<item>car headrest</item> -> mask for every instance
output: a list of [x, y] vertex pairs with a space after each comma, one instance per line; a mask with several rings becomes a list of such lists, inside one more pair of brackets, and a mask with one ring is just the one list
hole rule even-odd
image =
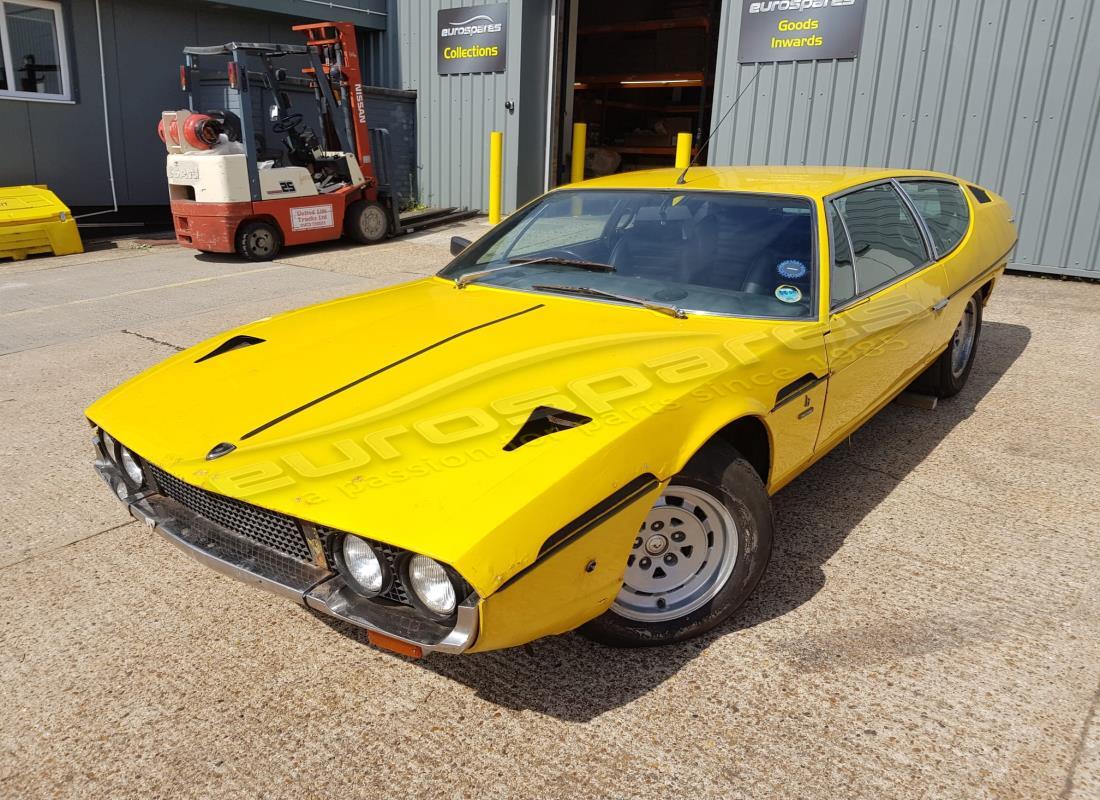
[[682, 223], [689, 221], [692, 217], [690, 210], [682, 204], [661, 208], [650, 206], [644, 207], [638, 210], [635, 218], [635, 222], [651, 222], [655, 221], [678, 222]]
[[655, 244], [679, 244], [685, 238], [684, 234], [687, 223], [691, 220], [691, 213], [685, 208], [675, 206], [663, 209], [648, 207], [639, 209], [635, 217], [631, 232], [632, 239]]

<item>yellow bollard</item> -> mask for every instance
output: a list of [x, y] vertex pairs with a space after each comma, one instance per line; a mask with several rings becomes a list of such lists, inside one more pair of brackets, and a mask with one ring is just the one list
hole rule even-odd
[[586, 133], [587, 125], [584, 123], [574, 123], [573, 128], [572, 151], [571, 178], [571, 182], [576, 183], [584, 180], [584, 174], [586, 143]]
[[692, 134], [688, 132], [682, 132], [677, 135], [677, 139], [675, 159], [675, 168], [680, 169], [686, 169], [690, 164], [692, 153]]
[[503, 143], [503, 131], [492, 131], [490, 137], [489, 190], [489, 221], [491, 225], [496, 225], [501, 221], [502, 175]]

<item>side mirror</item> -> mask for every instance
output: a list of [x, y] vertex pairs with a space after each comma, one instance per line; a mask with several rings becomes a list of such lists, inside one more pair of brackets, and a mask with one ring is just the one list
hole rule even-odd
[[450, 254], [456, 256], [470, 246], [471, 242], [470, 240], [463, 237], [453, 236], [450, 241]]

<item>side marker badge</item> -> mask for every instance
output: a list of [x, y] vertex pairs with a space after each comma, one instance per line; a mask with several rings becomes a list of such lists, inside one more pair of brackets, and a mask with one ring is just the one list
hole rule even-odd
[[206, 455], [206, 460], [213, 460], [223, 456], [235, 450], [236, 449], [236, 445], [227, 442], [223, 442], [214, 446]]

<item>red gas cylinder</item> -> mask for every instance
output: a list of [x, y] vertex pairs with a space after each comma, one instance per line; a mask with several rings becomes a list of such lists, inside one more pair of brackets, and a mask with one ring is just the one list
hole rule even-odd
[[216, 119], [204, 114], [193, 114], [187, 117], [183, 127], [183, 136], [187, 143], [196, 149], [211, 149], [218, 142], [218, 137], [221, 132], [221, 125]]

